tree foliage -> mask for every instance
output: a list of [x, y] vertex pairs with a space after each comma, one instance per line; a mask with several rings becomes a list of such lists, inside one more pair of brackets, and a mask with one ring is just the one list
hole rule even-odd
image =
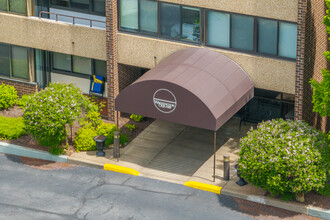
[[297, 194], [302, 192], [306, 193], [312, 190], [322, 191], [326, 185], [329, 176], [330, 154], [329, 142], [323, 133], [314, 129], [304, 122], [294, 121], [286, 121], [282, 119], [273, 120], [260, 123], [257, 129], [253, 129], [248, 132], [247, 136], [243, 137], [240, 142], [239, 163], [239, 168], [241, 176], [257, 186], [264, 188], [269, 192], [274, 195]]
[[[313, 111], [318, 113], [322, 116], [330, 116], [330, 71], [326, 69], [322, 69], [323, 80], [320, 82], [315, 81], [317, 80], [312, 79], [310, 80], [310, 84], [312, 85], [314, 93], [313, 94], [313, 101], [312, 99], [313, 107]], [[330, 16], [329, 12], [330, 6], [330, 0], [325, 0], [328, 10], [326, 10], [326, 14], [324, 17], [323, 22], [326, 26], [326, 31], [329, 35], [330, 33]], [[330, 61], [330, 51], [326, 51], [325, 50], [324, 55], [329, 63]]]
[[64, 141], [67, 136], [66, 125], [72, 125], [74, 121], [81, 117], [83, 112], [91, 110], [98, 107], [91, 103], [87, 97], [83, 95], [80, 89], [75, 87], [73, 84], [51, 83], [48, 87], [33, 96], [29, 96], [24, 107], [24, 113], [23, 117], [26, 125], [27, 130], [42, 146], [58, 146]]

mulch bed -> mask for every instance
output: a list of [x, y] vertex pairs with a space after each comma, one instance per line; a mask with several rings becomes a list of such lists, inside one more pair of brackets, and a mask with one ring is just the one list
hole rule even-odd
[[[140, 122], [136, 122], [127, 117], [119, 117], [118, 123], [121, 133], [125, 134], [129, 137], [129, 141], [132, 141], [136, 137], [147, 127], [151, 124], [154, 120], [150, 118], [146, 118]], [[13, 140], [0, 140], [3, 142], [9, 143], [26, 147], [40, 150], [44, 151], [49, 152], [50, 147], [44, 146], [40, 146], [37, 141], [33, 139], [31, 135], [28, 134], [17, 139]], [[18, 106], [14, 106], [8, 109], [0, 111], [0, 115], [7, 117], [15, 117], [15, 118], [23, 116], [23, 111]], [[76, 152], [75, 148], [71, 139], [71, 134], [68, 134], [69, 146], [68, 150], [65, 150], [65, 154], [69, 156]], [[72, 128], [72, 140], [74, 140], [75, 134], [79, 130], [80, 126], [78, 122], [75, 122]], [[128, 123], [136, 125], [136, 130], [131, 131], [124, 125]], [[110, 120], [102, 119], [105, 123], [115, 124], [115, 122]]]
[[[295, 201], [291, 201], [299, 205], [310, 205], [315, 207], [319, 207], [325, 209], [330, 209], [330, 197], [325, 196], [317, 193], [313, 191], [308, 192], [310, 193], [305, 194], [305, 201], [302, 203]], [[265, 196], [272, 198], [275, 198], [271, 196], [270, 193], [267, 192]], [[278, 197], [274, 197], [278, 199], [280, 198]]]

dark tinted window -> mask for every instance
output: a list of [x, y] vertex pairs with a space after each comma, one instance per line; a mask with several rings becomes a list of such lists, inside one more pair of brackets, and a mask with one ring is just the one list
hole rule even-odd
[[200, 9], [196, 8], [188, 7], [184, 7], [183, 5], [182, 10], [182, 39], [198, 42], [200, 42]]
[[181, 37], [181, 31], [180, 10], [180, 6], [166, 3], [161, 3], [161, 12], [160, 10], [161, 16], [161, 35], [167, 37], [180, 39]]
[[239, 15], [235, 15], [237, 14], [231, 16], [231, 44], [232, 48], [238, 49], [242, 50], [253, 51], [254, 33], [254, 18], [249, 16]]
[[0, 75], [10, 76], [10, 51], [9, 53], [10, 48], [9, 45], [6, 45], [0, 44]]
[[258, 21], [258, 52], [264, 53], [267, 54], [276, 55], [277, 53], [277, 21], [267, 19], [263, 19], [259, 18]]

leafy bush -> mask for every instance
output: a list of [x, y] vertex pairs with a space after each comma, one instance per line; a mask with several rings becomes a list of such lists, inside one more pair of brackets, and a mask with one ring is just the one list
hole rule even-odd
[[129, 142], [129, 138], [126, 134], [122, 133], [120, 135], [119, 142], [121, 146], [122, 146], [128, 143]]
[[80, 124], [82, 126], [91, 126], [95, 128], [101, 124], [102, 123], [99, 111], [95, 110], [91, 110], [93, 111], [89, 111], [85, 116]]
[[329, 170], [327, 170], [330, 164], [329, 159], [330, 152], [328, 143], [324, 134], [312, 128], [304, 122], [279, 120], [267, 121], [259, 124], [257, 129], [252, 129], [248, 132], [247, 136], [242, 138], [240, 142], [239, 165], [241, 176], [250, 182], [269, 191], [273, 195], [297, 194], [303, 192], [308, 192], [312, 190], [323, 190], [329, 176]]
[[136, 128], [135, 124], [125, 124], [125, 128], [126, 127], [131, 131], [135, 130]]
[[95, 129], [89, 126], [85, 126], [85, 127], [80, 128], [76, 135], [74, 142], [74, 146], [75, 146], [77, 151], [89, 151], [96, 150], [96, 144], [93, 138], [98, 135]]
[[325, 196], [330, 197], [330, 183], [327, 183], [324, 188], [325, 189], [322, 189], [318, 192], [321, 194]]
[[24, 120], [28, 131], [34, 138], [38, 140], [39, 144], [45, 146], [58, 146], [64, 141], [67, 136], [66, 129], [65, 130], [66, 125], [72, 125], [74, 121], [79, 118], [84, 111], [96, 110], [87, 97], [83, 95], [80, 89], [72, 85], [74, 84], [52, 83], [49, 86], [29, 99], [24, 108]]
[[59, 155], [64, 154], [64, 149], [61, 147], [55, 146], [53, 146], [51, 147], [49, 152], [54, 155]]
[[18, 98], [17, 92], [15, 88], [14, 87], [9, 85], [1, 84], [0, 87], [0, 110], [9, 108], [10, 107], [11, 107], [17, 102]]
[[130, 118], [135, 121], [138, 122], [142, 121], [144, 118], [144, 116], [133, 114], [131, 114]]
[[113, 144], [114, 140], [114, 133], [117, 129], [117, 126], [115, 124], [107, 123], [102, 122], [97, 128], [97, 134], [99, 135], [103, 135], [107, 137], [106, 141], [105, 142], [105, 146], [109, 146], [109, 145]]
[[22, 108], [24, 108], [26, 105], [28, 101], [31, 97], [31, 95], [28, 95], [27, 94], [23, 95], [17, 102], [17, 105]]
[[25, 125], [22, 118], [21, 117], [17, 118], [9, 118], [2, 116], [0, 116], [0, 139], [5, 139], [7, 140], [16, 139], [26, 134]]

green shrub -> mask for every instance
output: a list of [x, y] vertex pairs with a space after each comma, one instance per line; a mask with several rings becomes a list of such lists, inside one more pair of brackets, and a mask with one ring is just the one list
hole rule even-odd
[[135, 130], [136, 128], [135, 124], [125, 124], [125, 128], [126, 127], [131, 131]]
[[0, 139], [5, 139], [7, 140], [16, 139], [26, 134], [25, 126], [22, 118], [21, 117], [17, 118], [9, 118], [2, 116], [0, 116]]
[[319, 193], [325, 196], [330, 197], [330, 183], [327, 183], [324, 188], [325, 189], [320, 190]]
[[28, 131], [42, 146], [58, 146], [67, 138], [66, 125], [72, 125], [74, 121], [80, 118], [83, 112], [88, 111], [95, 110], [94, 107], [87, 97], [82, 94], [81, 90], [72, 84], [56, 83], [52, 83], [46, 88], [38, 93], [34, 94], [32, 98], [28, 99], [24, 108], [24, 113], [23, 117]]
[[98, 135], [95, 129], [89, 126], [85, 126], [85, 127], [80, 128], [76, 135], [74, 142], [74, 146], [75, 146], [77, 151], [89, 151], [96, 150], [96, 144], [93, 138]]
[[144, 118], [144, 116], [133, 114], [131, 114], [130, 118], [135, 121], [138, 122], [142, 121]]
[[94, 110], [87, 112], [87, 113], [80, 124], [82, 126], [91, 126], [95, 128], [101, 124], [102, 122], [100, 115], [100, 112], [96, 110]]
[[28, 101], [31, 97], [31, 95], [28, 95], [27, 94], [23, 95], [17, 102], [17, 105], [22, 108], [24, 108], [26, 105]]
[[259, 124], [257, 129], [249, 131], [246, 137], [243, 137], [240, 142], [239, 165], [241, 176], [257, 186], [262, 187], [274, 195], [296, 194], [313, 190], [319, 191], [324, 188], [329, 176], [329, 157], [330, 153], [328, 144], [324, 134], [312, 128], [305, 123], [296, 121], [287, 121], [280, 119], [276, 120], [268, 121]]
[[119, 142], [121, 146], [122, 146], [126, 145], [129, 141], [129, 138], [126, 134], [122, 133], [120, 135]]
[[49, 152], [54, 155], [59, 155], [64, 154], [64, 149], [61, 147], [55, 146], [53, 146], [51, 147]]
[[13, 106], [17, 102], [18, 98], [17, 92], [15, 88], [14, 87], [9, 85], [1, 84], [0, 87], [0, 110], [6, 109]]
[[115, 124], [107, 123], [102, 122], [97, 128], [97, 134], [100, 135], [106, 136], [107, 138], [105, 142], [105, 146], [109, 146], [109, 145], [113, 144], [114, 140], [114, 133], [117, 129], [117, 126]]

